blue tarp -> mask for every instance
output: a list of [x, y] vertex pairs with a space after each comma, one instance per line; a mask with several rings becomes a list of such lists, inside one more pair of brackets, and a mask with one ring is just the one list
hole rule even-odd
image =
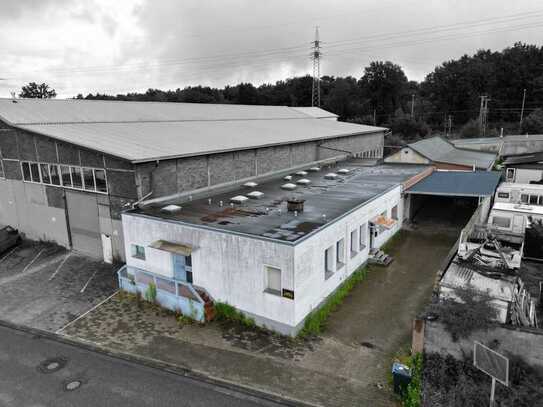
[[472, 196], [476, 197], [493, 195], [500, 181], [501, 176], [501, 172], [493, 171], [436, 171], [408, 189], [404, 192], [411, 194], [439, 195], [444, 196]]

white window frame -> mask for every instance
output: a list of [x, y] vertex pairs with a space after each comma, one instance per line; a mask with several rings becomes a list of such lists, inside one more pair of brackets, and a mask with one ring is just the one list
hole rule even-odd
[[[64, 164], [49, 163], [33, 161], [22, 160], [19, 162], [23, 182], [45, 185], [54, 187], [63, 188], [106, 195], [110, 192], [109, 191], [107, 180], [107, 172], [105, 168], [82, 167], [80, 166]], [[85, 189], [85, 182], [83, 173], [83, 169], [91, 170], [94, 182], [94, 189]], [[96, 170], [103, 171], [106, 191], [98, 191], [96, 184]], [[81, 187], [73, 187], [73, 181], [72, 168], [78, 169], [81, 176]], [[71, 185], [65, 185], [62, 173], [61, 167], [65, 167], [68, 168], [70, 177]], [[59, 177], [59, 185], [53, 183], [51, 173], [51, 167], [56, 165]], [[50, 183], [43, 182], [42, 165], [47, 166], [49, 173]], [[32, 174], [32, 164], [36, 164], [38, 169], [40, 179], [37, 181], [34, 180]], [[24, 164], [28, 164], [30, 180], [26, 180], [24, 177], [24, 172], [23, 168]]]
[[350, 248], [351, 258], [355, 257], [359, 252], [360, 251], [359, 234], [359, 230], [360, 229], [356, 228], [350, 231]]
[[326, 280], [331, 276], [333, 275], [335, 271], [334, 267], [335, 263], [335, 259], [334, 255], [335, 249], [335, 244], [325, 249], [324, 254], [324, 268], [325, 274], [324, 272], [325, 280]]
[[[281, 268], [277, 266], [266, 264], [264, 264], [264, 291], [265, 293], [281, 297], [282, 295], [282, 288], [283, 290], [282, 280], [283, 272]], [[279, 270], [280, 277], [279, 280], [279, 290], [276, 290], [272, 288], [270, 288], [269, 283], [269, 269], [272, 269]]]
[[[146, 251], [144, 246], [140, 244], [132, 243], [130, 247], [131, 247], [131, 257], [140, 260], [145, 261], [146, 259]], [[138, 248], [144, 249], [143, 250], [143, 255], [139, 255], [138, 252]]]
[[335, 245], [336, 249], [336, 270], [338, 270], [342, 268], [346, 263], [345, 254], [345, 238], [342, 238], [337, 241]]
[[[492, 218], [492, 226], [499, 228], [506, 229], [511, 229], [512, 221], [512, 219], [505, 216], [495, 216], [495, 214]], [[495, 222], [496, 219], [505, 220], [507, 220], [508, 224], [507, 226], [497, 225]]]
[[[399, 220], [399, 205], [397, 204], [391, 208], [390, 214], [391, 212], [390, 218], [397, 221]], [[397, 213], [394, 213], [395, 212]]]
[[[506, 181], [514, 181], [516, 177], [516, 168], [506, 168]], [[511, 171], [512, 175], [510, 177], [510, 173]]]
[[368, 226], [367, 222], [359, 226], [359, 250], [362, 251], [366, 249], [367, 245], [368, 230]]

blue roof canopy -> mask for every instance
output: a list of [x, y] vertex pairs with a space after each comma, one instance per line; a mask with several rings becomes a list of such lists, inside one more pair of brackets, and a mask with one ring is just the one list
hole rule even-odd
[[436, 171], [408, 189], [405, 192], [409, 194], [420, 194], [431, 195], [452, 196], [475, 197], [493, 195], [500, 181], [501, 176], [501, 172], [493, 171]]

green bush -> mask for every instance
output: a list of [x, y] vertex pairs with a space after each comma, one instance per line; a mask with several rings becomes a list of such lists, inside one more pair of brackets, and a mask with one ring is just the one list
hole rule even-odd
[[150, 302], [153, 303], [155, 303], [157, 294], [157, 289], [155, 284], [154, 283], [150, 283], [145, 293], [145, 299]]
[[243, 313], [238, 310], [234, 307], [226, 303], [216, 302], [214, 306], [216, 315], [215, 316], [216, 320], [221, 321], [231, 321], [240, 323], [245, 326], [250, 327], [254, 327], [255, 323], [253, 319], [248, 317]]
[[303, 328], [298, 335], [301, 338], [311, 335], [317, 335], [321, 333], [326, 326], [326, 322], [331, 312], [332, 312], [342, 303], [344, 299], [354, 287], [366, 277], [368, 269], [365, 267], [356, 271], [331, 295], [321, 307], [311, 313], [306, 319]]

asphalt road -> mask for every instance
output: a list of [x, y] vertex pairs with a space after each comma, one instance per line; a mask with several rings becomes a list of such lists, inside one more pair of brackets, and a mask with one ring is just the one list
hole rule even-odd
[[[152, 368], [118, 359], [43, 337], [5, 327], [0, 325], [0, 407], [7, 407], [34, 406], [32, 407], [95, 406], [204, 406], [208, 407], [237, 406], [245, 407], [260, 406], [278, 407], [277, 404], [206, 383]], [[44, 364], [45, 361], [57, 361], [59, 365], [49, 365], [60, 369], [53, 371], [48, 371]], [[81, 382], [81, 386], [71, 391], [66, 390], [66, 386], [75, 381]]]

